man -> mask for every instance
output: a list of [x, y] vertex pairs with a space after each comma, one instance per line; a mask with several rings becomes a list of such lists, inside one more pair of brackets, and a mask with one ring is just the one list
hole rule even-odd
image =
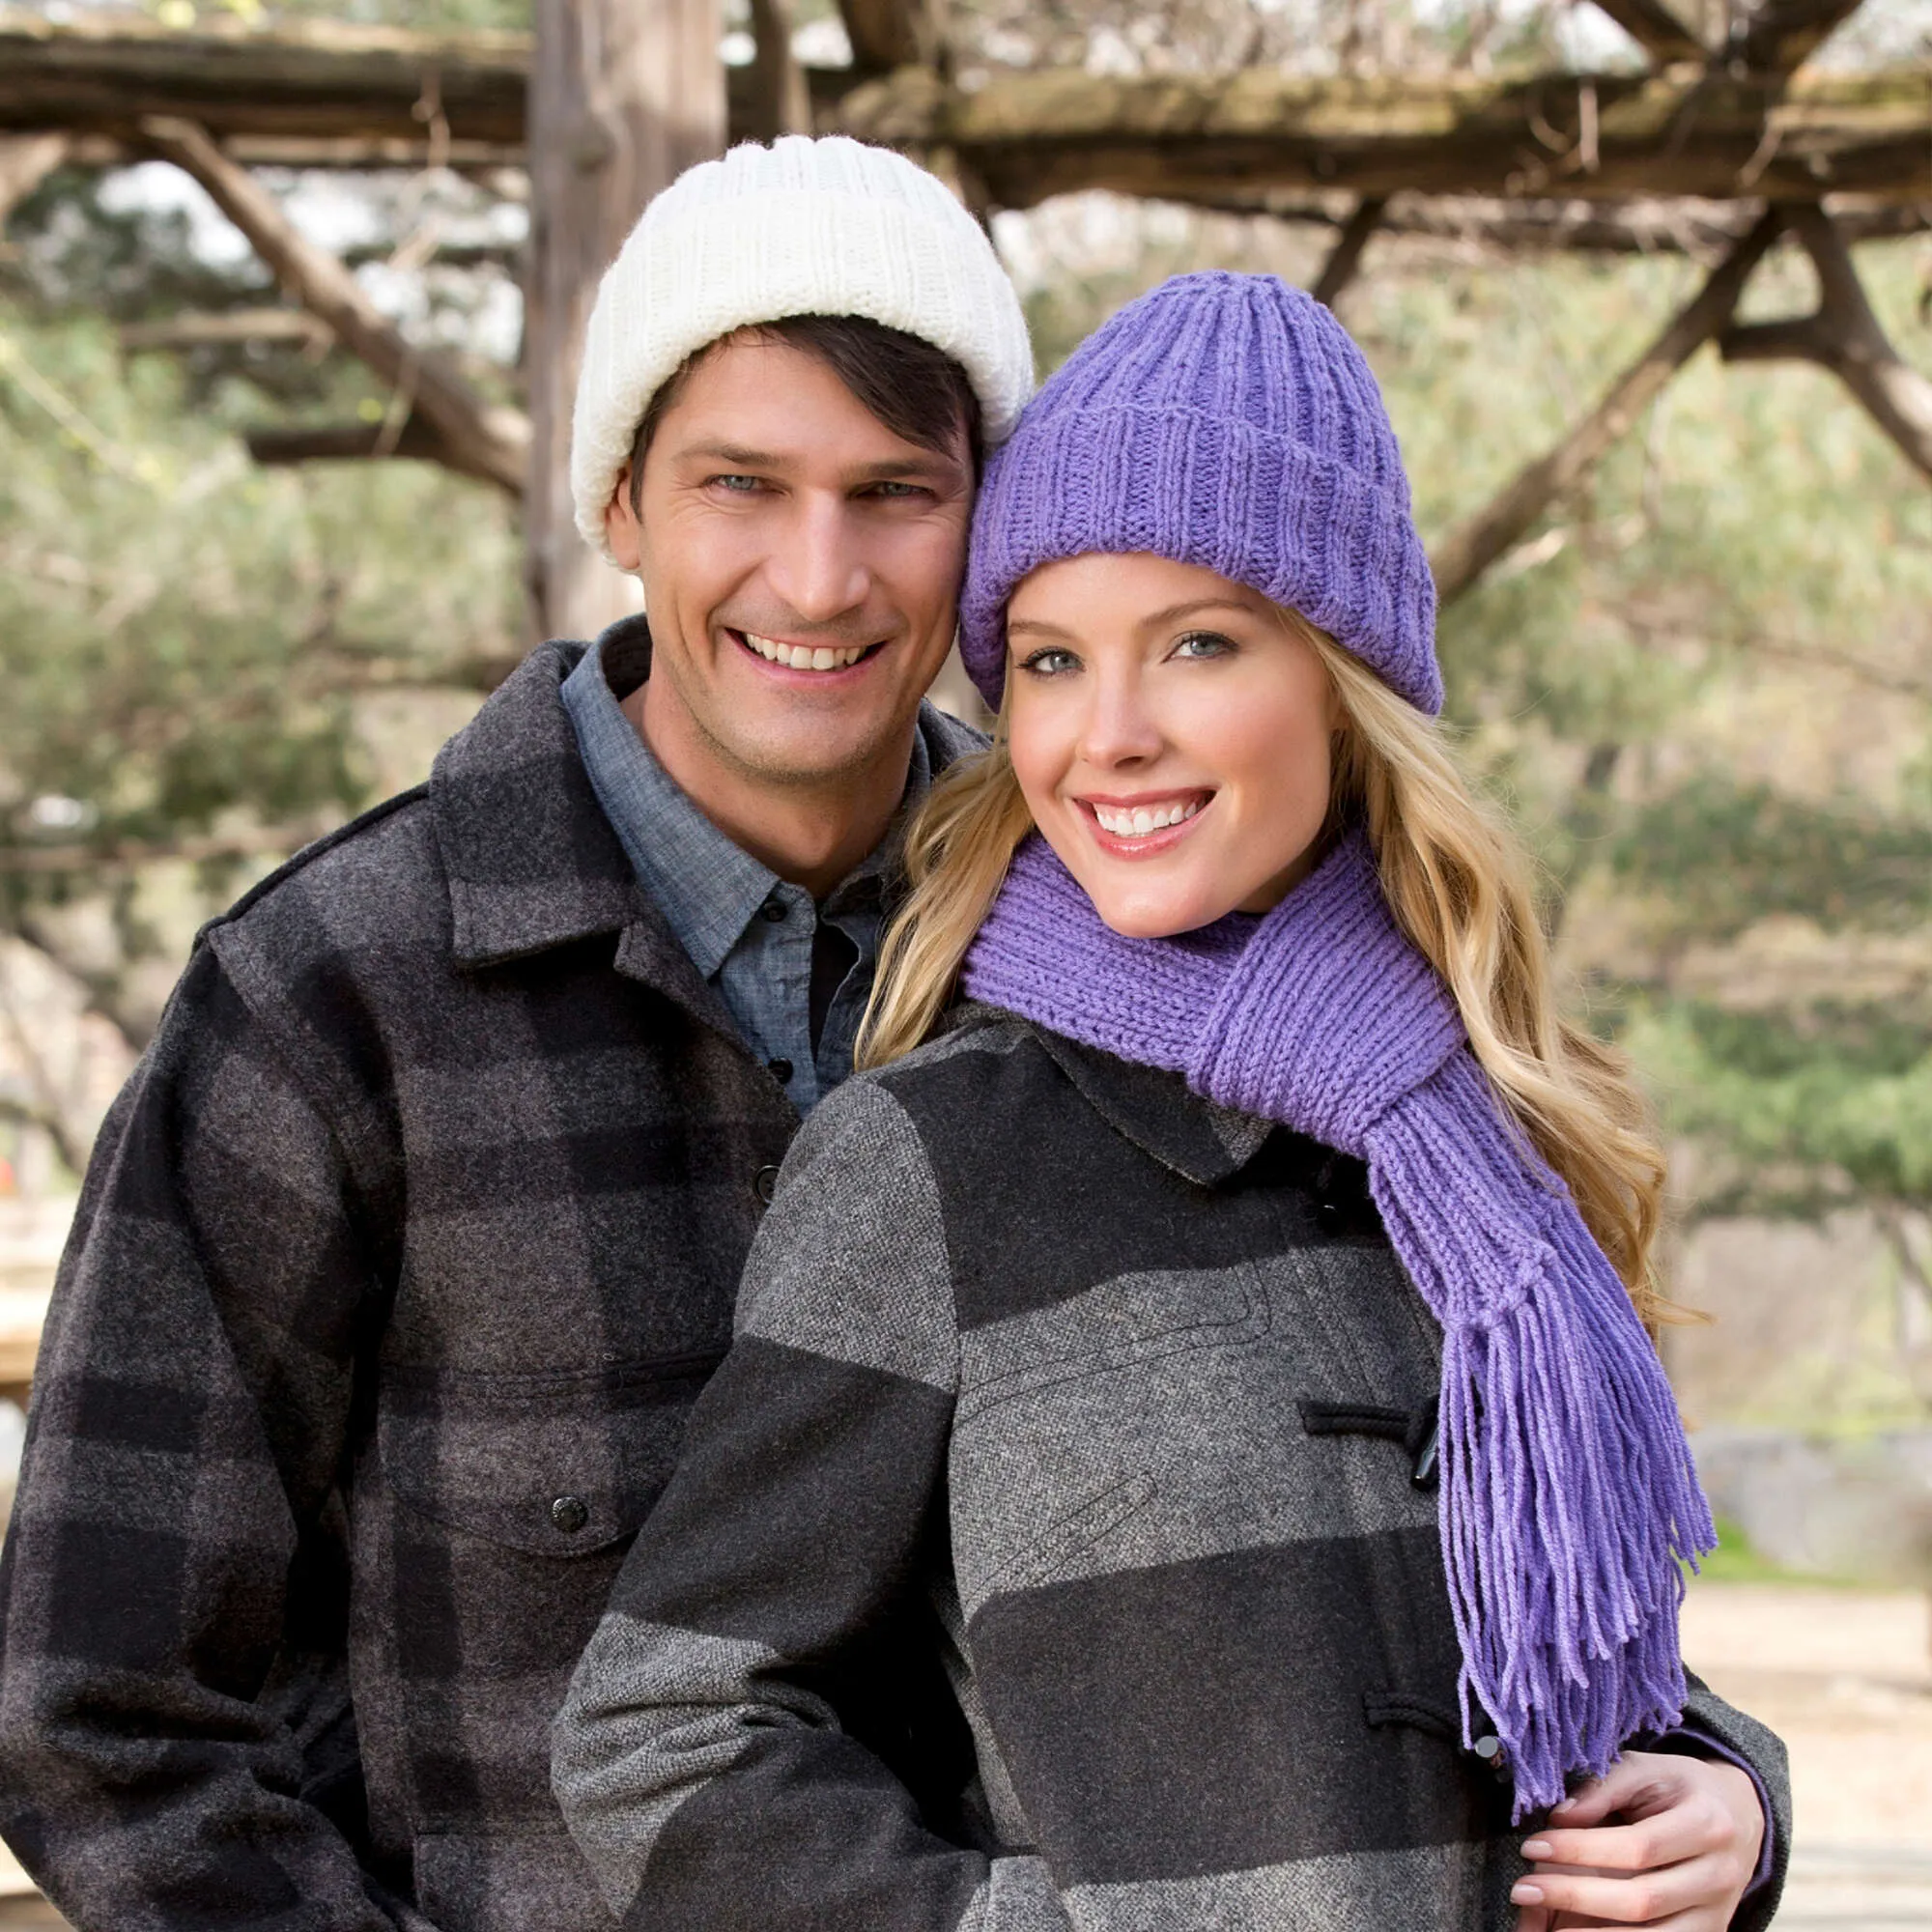
[[[938, 183], [891, 154], [795, 138], [695, 168], [653, 203], [599, 292], [578, 403], [572, 470], [582, 529], [643, 582], [649, 613], [583, 645], [542, 645], [439, 756], [432, 780], [299, 855], [202, 934], [156, 1040], [102, 1129], [51, 1313], [0, 1595], [0, 1825], [25, 1865], [82, 1932], [170, 1926], [560, 1932], [611, 1925], [550, 1799], [548, 1726], [628, 1543], [668, 1477], [689, 1406], [728, 1341], [734, 1289], [760, 1209], [802, 1113], [849, 1068], [903, 813], [972, 735], [920, 702], [950, 643], [980, 440], [1005, 435], [1032, 380], [1022, 315], [983, 234]], [[852, 1720], [916, 1775], [947, 1769], [916, 1712], [867, 1713], [860, 1686]]]

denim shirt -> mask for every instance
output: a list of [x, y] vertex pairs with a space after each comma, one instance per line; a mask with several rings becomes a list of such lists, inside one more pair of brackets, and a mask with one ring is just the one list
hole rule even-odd
[[[904, 823], [930, 784], [931, 767], [924, 727], [915, 731], [905, 792], [887, 833], [870, 854], [818, 904], [803, 887], [781, 879], [715, 825], [668, 774], [622, 711], [618, 700], [648, 674], [649, 638], [644, 618], [633, 616], [608, 627], [562, 684], [561, 693], [592, 786], [640, 880], [699, 972], [716, 988], [746, 1043], [768, 1065], [802, 1116], [850, 1073], [856, 1037], [872, 986], [889, 881], [895, 867]], [[814, 936], [821, 919], [844, 935], [856, 955], [832, 997], [814, 1053], [810, 1023]]]

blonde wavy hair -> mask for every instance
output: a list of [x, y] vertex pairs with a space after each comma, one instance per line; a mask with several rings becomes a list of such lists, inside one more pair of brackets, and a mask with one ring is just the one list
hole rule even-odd
[[[1667, 1313], [1651, 1272], [1666, 1166], [1624, 1057], [1560, 1013], [1545, 932], [1537, 916], [1533, 866], [1515, 834], [1467, 781], [1437, 722], [1409, 705], [1358, 660], [1290, 610], [1281, 619], [1315, 649], [1338, 694], [1343, 719], [1337, 741], [1330, 822], [1365, 825], [1387, 900], [1402, 927], [1453, 991], [1473, 1050], [1505, 1106], [1560, 1177], [1652, 1331]], [[860, 1065], [882, 1065], [924, 1040], [952, 998], [967, 950], [1000, 889], [1014, 850], [1034, 826], [1009, 756], [1004, 708], [989, 752], [955, 765], [937, 781], [908, 829], [905, 855], [909, 893], [883, 938], [876, 983], [858, 1043]]]

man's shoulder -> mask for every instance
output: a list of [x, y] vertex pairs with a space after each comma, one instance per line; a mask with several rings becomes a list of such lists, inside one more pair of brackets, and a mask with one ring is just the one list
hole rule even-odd
[[929, 764], [935, 776], [957, 760], [982, 753], [990, 742], [986, 734], [928, 699], [922, 701], [919, 714], [920, 728], [925, 741]]
[[420, 925], [424, 915], [440, 908], [442, 928], [447, 927], [447, 894], [434, 831], [429, 784], [422, 783], [382, 802], [294, 854], [203, 928], [203, 936], [220, 952], [240, 939], [258, 942], [272, 936], [283, 946], [307, 938], [303, 952], [355, 934], [399, 936]]

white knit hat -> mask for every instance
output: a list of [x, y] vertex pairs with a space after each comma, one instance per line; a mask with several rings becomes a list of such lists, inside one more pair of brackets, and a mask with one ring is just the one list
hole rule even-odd
[[605, 550], [604, 514], [651, 395], [692, 354], [738, 327], [803, 314], [857, 315], [923, 339], [961, 363], [979, 399], [988, 447], [1009, 436], [1033, 387], [1032, 351], [1018, 298], [981, 228], [940, 181], [902, 156], [845, 137], [785, 136], [768, 147], [749, 143], [689, 169], [651, 201], [600, 285], [588, 327], [573, 419], [571, 478], [578, 526], [587, 543]]

